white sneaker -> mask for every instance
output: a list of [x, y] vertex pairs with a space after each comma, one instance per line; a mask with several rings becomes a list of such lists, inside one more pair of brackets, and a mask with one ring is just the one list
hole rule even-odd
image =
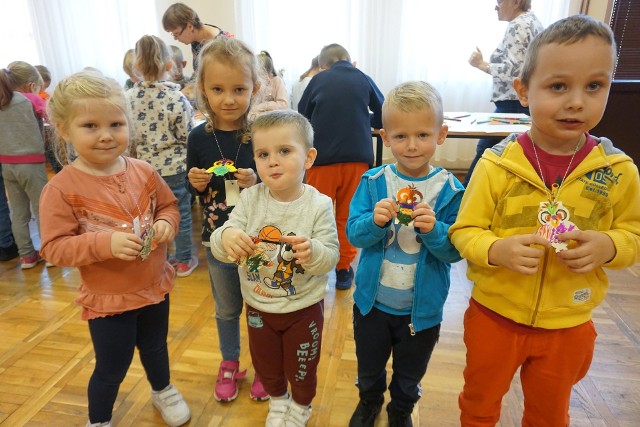
[[311, 405], [301, 405], [295, 402], [296, 401], [291, 401], [287, 414], [285, 418], [284, 427], [302, 427], [306, 426], [310, 418], [311, 414]]
[[111, 421], [98, 423], [92, 423], [89, 421], [87, 421], [86, 427], [110, 427], [112, 426]]
[[269, 403], [269, 412], [266, 419], [265, 427], [282, 427], [285, 425], [284, 422], [288, 412], [291, 401], [289, 394], [278, 397], [271, 397]]
[[191, 415], [188, 407], [182, 396], [176, 388], [171, 384], [163, 390], [158, 392], [152, 390], [151, 396], [153, 405], [160, 411], [162, 417], [166, 424], [172, 427], [178, 427], [190, 420]]

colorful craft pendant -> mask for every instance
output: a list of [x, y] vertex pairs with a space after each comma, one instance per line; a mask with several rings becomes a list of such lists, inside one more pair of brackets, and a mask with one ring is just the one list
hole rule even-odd
[[217, 176], [223, 176], [231, 172], [236, 172], [237, 168], [234, 166], [234, 162], [228, 159], [224, 159], [214, 162], [213, 166], [207, 169], [206, 172], [215, 174]]
[[156, 247], [153, 239], [155, 234], [153, 227], [147, 226], [145, 230], [140, 237], [143, 239], [143, 247], [139, 254], [139, 256], [143, 261], [147, 259], [151, 253]]
[[554, 201], [542, 202], [541, 201], [538, 214], [538, 220], [541, 225], [537, 230], [536, 234], [540, 235], [550, 242], [556, 253], [568, 249], [568, 242], [558, 240], [559, 234], [578, 229], [576, 225], [569, 220], [569, 211], [563, 206], [562, 201]]
[[414, 207], [422, 201], [424, 196], [412, 183], [409, 186], [399, 189], [396, 194], [396, 201], [399, 205], [399, 209], [395, 221], [396, 224], [400, 223], [401, 225], [410, 226], [413, 224], [412, 214]]

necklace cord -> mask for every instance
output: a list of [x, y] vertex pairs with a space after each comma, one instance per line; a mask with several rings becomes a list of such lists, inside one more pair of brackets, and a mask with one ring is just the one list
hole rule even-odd
[[545, 191], [550, 203], [555, 201], [566, 178], [571, 168], [572, 163], [578, 150], [580, 143], [580, 138], [575, 146], [570, 160], [566, 170], [562, 179], [559, 185], [555, 183], [551, 184], [551, 192], [549, 192], [538, 155], [535, 142], [531, 133], [527, 133], [531, 141], [534, 153], [539, 171], [540, 178], [542, 179]]

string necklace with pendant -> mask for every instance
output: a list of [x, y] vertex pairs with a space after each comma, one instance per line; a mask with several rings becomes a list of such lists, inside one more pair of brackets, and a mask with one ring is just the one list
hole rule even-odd
[[[153, 238], [155, 233], [150, 223], [150, 218], [142, 213], [138, 198], [131, 193], [126, 182], [126, 175], [124, 175], [123, 180], [118, 177], [112, 176], [110, 180], [114, 181], [118, 187], [118, 191], [123, 194], [126, 194], [129, 199], [133, 201], [138, 212], [139, 216], [134, 217], [120, 199], [113, 191], [108, 184], [103, 181], [98, 174], [89, 167], [85, 165], [86, 168], [96, 177], [98, 181], [109, 193], [118, 206], [131, 220], [132, 226], [130, 230], [143, 239], [143, 247], [139, 255], [143, 261], [150, 255], [153, 244]], [[124, 162], [126, 168], [126, 161], [123, 157]], [[129, 228], [127, 225], [121, 226]], [[142, 219], [142, 224], [139, 223]]]
[[543, 182], [544, 186], [545, 192], [547, 196], [549, 203], [554, 204], [562, 186], [571, 168], [572, 163], [580, 145], [580, 138], [574, 148], [574, 149], [570, 160], [562, 179], [559, 184], [555, 182], [551, 185], [551, 189], [548, 189], [541, 164], [538, 155], [535, 142], [531, 134], [532, 133], [528, 133], [530, 139], [532, 143], [533, 150], [537, 164], [538, 168], [538, 172]]
[[234, 171], [235, 168], [230, 168], [237, 164], [239, 153], [243, 144], [242, 142], [238, 142], [238, 148], [234, 162], [226, 158], [222, 150], [218, 140], [214, 129], [212, 129], [212, 132], [221, 157], [220, 164], [223, 174], [218, 171], [214, 171], [216, 175], [225, 175], [230, 172]]

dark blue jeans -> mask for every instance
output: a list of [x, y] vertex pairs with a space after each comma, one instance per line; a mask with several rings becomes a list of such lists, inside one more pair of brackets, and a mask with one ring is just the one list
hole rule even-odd
[[[464, 181], [464, 186], [467, 187], [473, 171], [477, 163], [486, 149], [492, 147], [500, 142], [504, 138], [500, 137], [493, 137], [491, 138], [483, 138], [478, 140], [476, 150], [476, 154], [470, 166]], [[523, 113], [529, 115], [529, 109], [521, 105], [519, 100], [511, 100], [507, 101], [495, 101], [496, 108], [494, 113]]]
[[89, 328], [96, 357], [96, 364], [88, 386], [89, 418], [92, 424], [111, 420], [113, 407], [121, 383], [124, 379], [133, 358], [134, 348], [138, 348], [142, 365], [153, 390], [160, 391], [167, 387], [170, 382], [167, 342], [169, 310], [169, 295], [167, 294], [163, 302], [115, 315], [89, 320]]
[[374, 308], [364, 317], [358, 308], [355, 304], [352, 312], [358, 369], [357, 385], [361, 400], [380, 401], [386, 389], [386, 365], [393, 352], [392, 367], [393, 371], [389, 388], [392, 406], [400, 412], [411, 413], [415, 404], [422, 394], [420, 385], [435, 345], [439, 339], [440, 325], [417, 332], [413, 337], [408, 326], [411, 321], [411, 315], [393, 315]]

